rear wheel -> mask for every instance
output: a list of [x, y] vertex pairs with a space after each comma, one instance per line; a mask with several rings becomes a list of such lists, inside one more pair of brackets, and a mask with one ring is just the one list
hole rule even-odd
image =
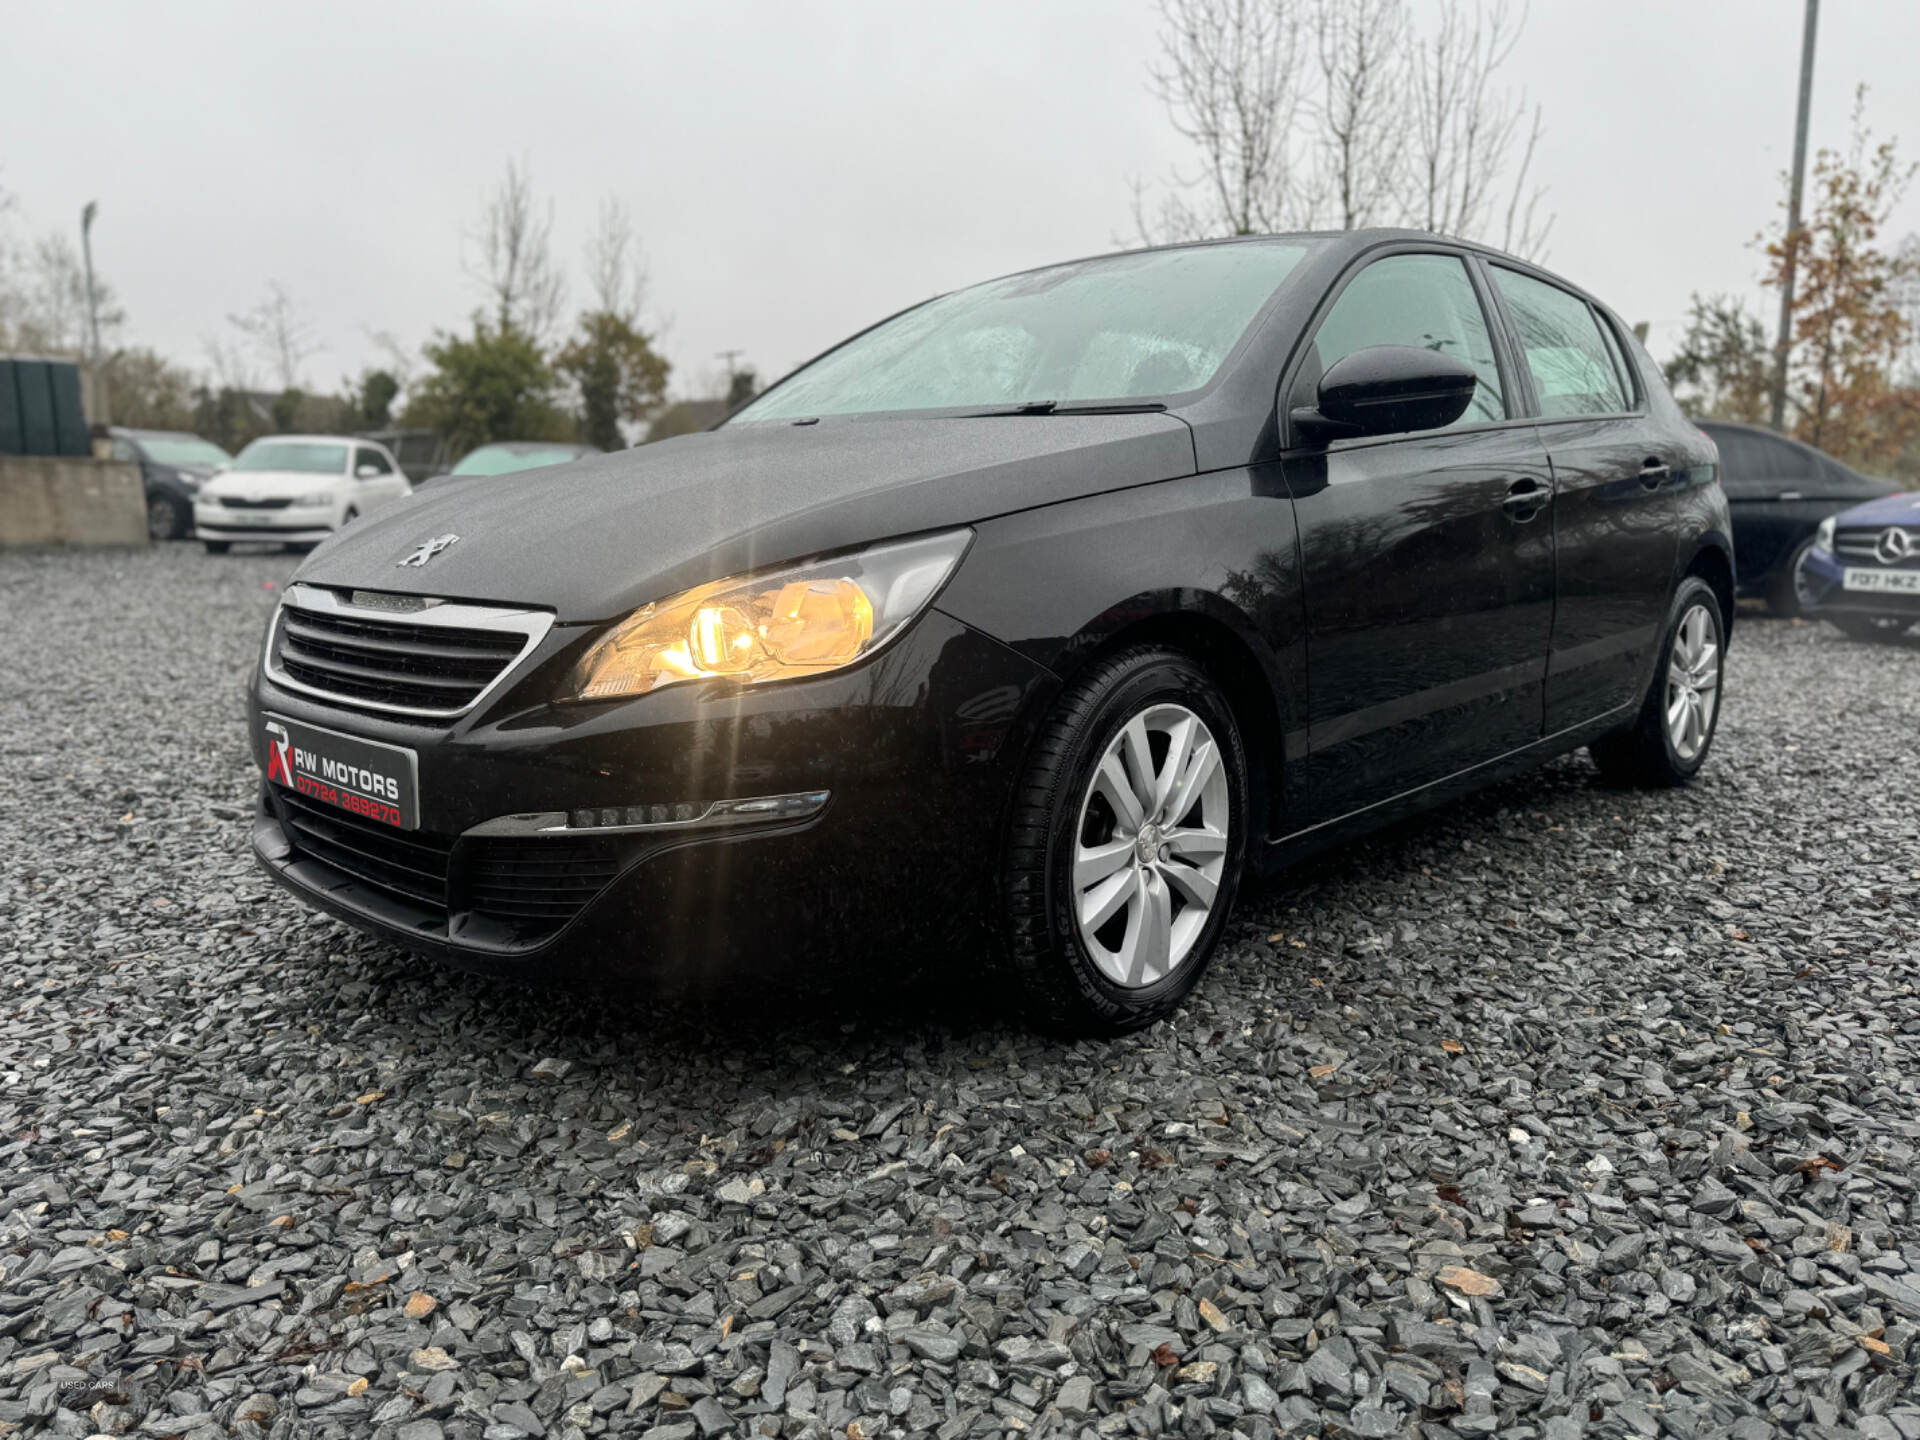
[[231, 542], [209, 540], [204, 542], [205, 552], [210, 555], [221, 555], [229, 552]]
[[1803, 570], [1803, 562], [1813, 546], [1813, 537], [1808, 537], [1793, 550], [1785, 564], [1770, 582], [1766, 599], [1769, 610], [1776, 618], [1792, 619], [1801, 617], [1812, 600], [1810, 583]]
[[1639, 714], [1629, 728], [1591, 744], [1590, 751], [1604, 778], [1616, 784], [1670, 787], [1688, 782], [1704, 764], [1716, 729], [1724, 658], [1724, 621], [1717, 596], [1703, 580], [1691, 576], [1682, 582], [1671, 608], [1661, 651], [1662, 659]]
[[1033, 760], [1016, 796], [1002, 882], [1009, 958], [1038, 1021], [1076, 1032], [1118, 1034], [1170, 1015], [1199, 979], [1216, 948], [1235, 894], [1246, 846], [1246, 766], [1237, 724], [1220, 690], [1191, 658], [1159, 647], [1135, 647], [1098, 663], [1062, 697], [1035, 746]]
[[1869, 642], [1890, 642], [1902, 636], [1911, 624], [1911, 620], [1895, 617], [1853, 615], [1836, 615], [1828, 617], [1841, 631], [1856, 641]]

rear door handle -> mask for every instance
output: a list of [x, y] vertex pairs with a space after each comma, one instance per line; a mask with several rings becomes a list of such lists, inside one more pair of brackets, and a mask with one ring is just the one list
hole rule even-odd
[[1656, 458], [1649, 458], [1644, 462], [1639, 475], [1640, 483], [1648, 489], [1658, 488], [1671, 474], [1670, 466]]
[[1514, 481], [1502, 503], [1503, 507], [1516, 522], [1524, 523], [1534, 518], [1552, 497], [1551, 488], [1530, 477]]

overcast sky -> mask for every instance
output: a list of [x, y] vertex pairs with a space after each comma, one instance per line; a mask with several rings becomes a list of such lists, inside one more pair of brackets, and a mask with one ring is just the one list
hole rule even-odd
[[[557, 250], [574, 271], [601, 197], [619, 195], [636, 216], [678, 391], [700, 391], [732, 348], [770, 377], [881, 315], [947, 288], [1033, 264], [1107, 249], [1130, 231], [1130, 180], [1163, 176], [1183, 155], [1145, 81], [1157, 30], [1152, 0], [977, 0], [965, 6], [769, 3], [330, 4], [10, 5], [0, 66], [0, 179], [34, 229], [75, 225], [83, 202], [99, 200], [95, 260], [128, 312], [127, 338], [202, 369], [205, 343], [279, 280], [320, 344], [305, 378], [324, 389], [380, 356], [369, 334], [387, 330], [413, 350], [438, 327], [460, 326], [479, 300], [462, 243], [507, 158], [524, 158], [554, 210]], [[1772, 217], [1791, 144], [1801, 0], [1537, 2], [1508, 74], [1542, 101], [1547, 135], [1535, 165], [1556, 218], [1546, 263], [1654, 328], [1654, 351], [1664, 357], [1692, 290], [1753, 292], [1761, 262], [1748, 241]], [[1812, 143], [1844, 146], [1854, 86], [1870, 85], [1870, 120], [1920, 159], [1920, 5], [1892, 0], [1829, 0], [1821, 15]], [[1907, 201], [1894, 233], [1920, 228], [1920, 201]]]

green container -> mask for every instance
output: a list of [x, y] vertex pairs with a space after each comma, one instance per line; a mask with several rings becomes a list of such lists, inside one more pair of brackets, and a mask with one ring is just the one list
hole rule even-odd
[[25, 454], [23, 420], [18, 392], [16, 374], [17, 361], [0, 357], [0, 454]]
[[47, 362], [47, 371], [54, 418], [56, 454], [73, 457], [91, 457], [92, 445], [83, 405], [80, 377], [77, 366], [71, 363]]
[[93, 447], [84, 411], [79, 371], [73, 361], [0, 356], [0, 453], [55, 456], [91, 456]]
[[14, 364], [22, 434], [21, 453], [28, 455], [57, 455], [57, 433], [54, 406], [46, 362], [35, 360], [16, 360]]

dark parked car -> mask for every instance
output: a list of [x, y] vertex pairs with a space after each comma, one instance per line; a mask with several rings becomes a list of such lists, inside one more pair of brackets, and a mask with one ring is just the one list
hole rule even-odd
[[1861, 474], [1810, 446], [1761, 427], [1732, 422], [1705, 421], [1700, 426], [1718, 445], [1724, 485], [1732, 515], [1739, 594], [1764, 598], [1774, 615], [1788, 619], [1801, 613], [1806, 598], [1796, 591], [1796, 576], [1823, 520], [1845, 509], [1895, 490], [1893, 484]]
[[1619, 319], [1555, 277], [1504, 256], [1416, 232], [1250, 238], [1099, 258], [1011, 276], [935, 299], [871, 328], [798, 370], [715, 430], [577, 463], [562, 490], [537, 473], [427, 493], [329, 539], [299, 568], [271, 627], [250, 697], [254, 754], [265, 774], [253, 843], [268, 872], [305, 902], [398, 943], [466, 965], [534, 978], [690, 972], [717, 955], [847, 936], [999, 971], [1050, 1022], [1116, 1030], [1165, 1016], [1195, 982], [1224, 930], [1242, 870], [1277, 866], [1344, 836], [1585, 744], [1615, 779], [1669, 785], [1695, 774], [1711, 746], [1733, 595], [1728, 517], [1712, 454]]
[[190, 433], [110, 427], [113, 459], [139, 463], [147, 504], [149, 533], [153, 540], [183, 538], [192, 533], [194, 501], [202, 484], [218, 470], [232, 463], [232, 456], [221, 447]]
[[1864, 640], [1892, 640], [1906, 633], [1920, 617], [1920, 493], [1895, 493], [1839, 513], [1824, 520], [1799, 563], [1799, 584], [1806, 616], [1828, 619], [1850, 636]]

